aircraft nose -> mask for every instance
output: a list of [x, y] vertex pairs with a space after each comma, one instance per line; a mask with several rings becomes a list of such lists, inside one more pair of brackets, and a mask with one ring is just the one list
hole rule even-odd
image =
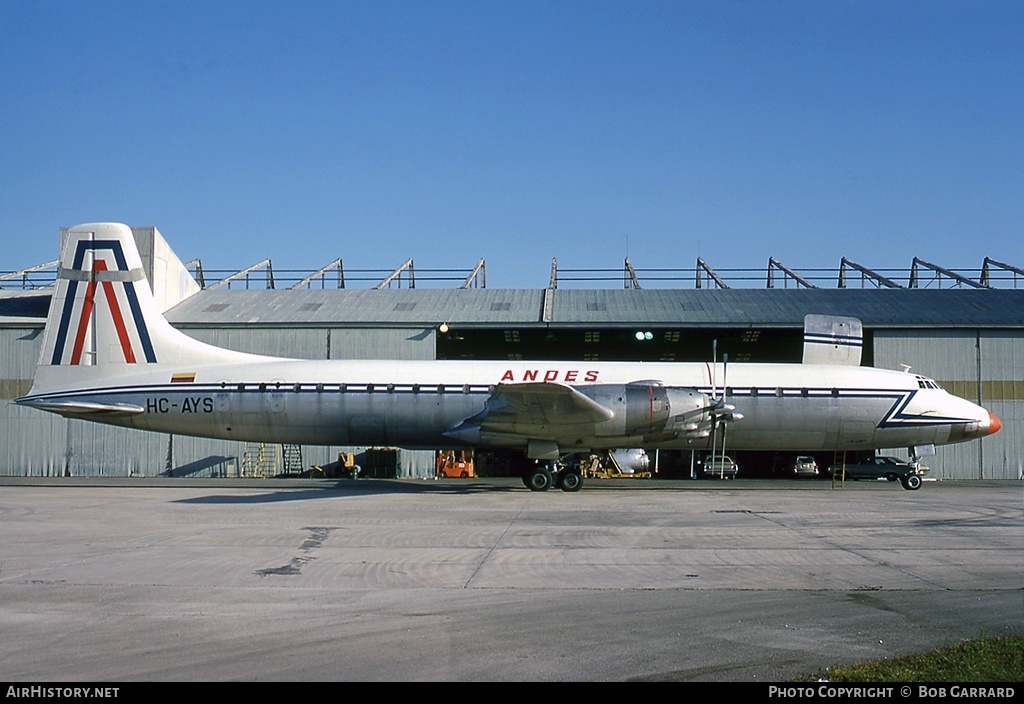
[[991, 435], [997, 432], [1001, 429], [1001, 421], [994, 413], [988, 412], [989, 420], [987, 430], [987, 434]]

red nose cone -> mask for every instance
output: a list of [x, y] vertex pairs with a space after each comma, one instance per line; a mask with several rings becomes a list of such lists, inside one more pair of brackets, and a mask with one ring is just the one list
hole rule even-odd
[[1001, 429], [1001, 422], [999, 418], [990, 412], [989, 415], [989, 424], [988, 433], [989, 435], [993, 434], [997, 432]]

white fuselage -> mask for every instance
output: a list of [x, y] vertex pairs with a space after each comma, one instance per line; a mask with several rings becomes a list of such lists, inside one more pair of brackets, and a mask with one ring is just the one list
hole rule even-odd
[[[736, 449], [783, 450], [851, 450], [959, 442], [988, 434], [988, 411], [937, 388], [923, 388], [917, 375], [871, 368], [793, 364], [732, 364], [727, 368], [703, 363], [419, 362], [267, 360], [112, 376], [35, 397], [36, 405], [67, 402], [142, 409], [134, 413], [91, 414], [90, 419], [153, 431], [252, 441], [340, 445], [387, 444], [411, 448], [442, 448], [462, 445], [526, 447], [529, 436], [481, 433], [470, 440], [447, 433], [482, 410], [498, 385], [550, 381], [597, 394], [613, 407], [624, 399], [608, 397], [625, 385], [650, 384], [694, 390], [709, 397], [722, 396], [744, 419], [729, 426], [728, 445]], [[623, 447], [699, 448], [708, 446], [710, 439], [684, 434], [635, 432], [623, 424], [624, 412], [616, 412], [616, 418], [587, 426], [550, 427], [547, 436], [565, 450]], [[644, 407], [629, 412], [647, 413]]]

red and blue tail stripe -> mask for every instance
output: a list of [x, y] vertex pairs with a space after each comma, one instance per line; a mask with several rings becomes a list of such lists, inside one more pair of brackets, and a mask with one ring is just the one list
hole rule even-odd
[[[122, 284], [130, 315], [129, 321], [134, 323], [143, 358], [149, 363], [156, 363], [156, 356], [148, 329], [135, 289], [136, 277], [131, 275], [119, 240], [80, 240], [77, 245], [70, 272], [82, 272], [87, 251], [93, 251], [93, 267], [87, 280], [85, 293], [72, 344], [69, 364], [80, 365], [87, 332], [95, 303], [97, 283], [102, 287], [125, 362], [132, 364], [138, 363], [138, 357], [121, 308], [115, 284]], [[63, 363], [68, 337], [75, 315], [76, 296], [79, 278], [67, 274], [67, 290], [57, 332], [51, 363], [58, 366]], [[107, 263], [96, 255], [107, 250], [112, 254], [116, 269], [108, 270]]]

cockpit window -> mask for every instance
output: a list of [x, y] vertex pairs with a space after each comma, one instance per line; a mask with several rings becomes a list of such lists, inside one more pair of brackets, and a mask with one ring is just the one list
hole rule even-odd
[[918, 382], [919, 388], [924, 389], [942, 389], [934, 380], [921, 376], [916, 376]]

